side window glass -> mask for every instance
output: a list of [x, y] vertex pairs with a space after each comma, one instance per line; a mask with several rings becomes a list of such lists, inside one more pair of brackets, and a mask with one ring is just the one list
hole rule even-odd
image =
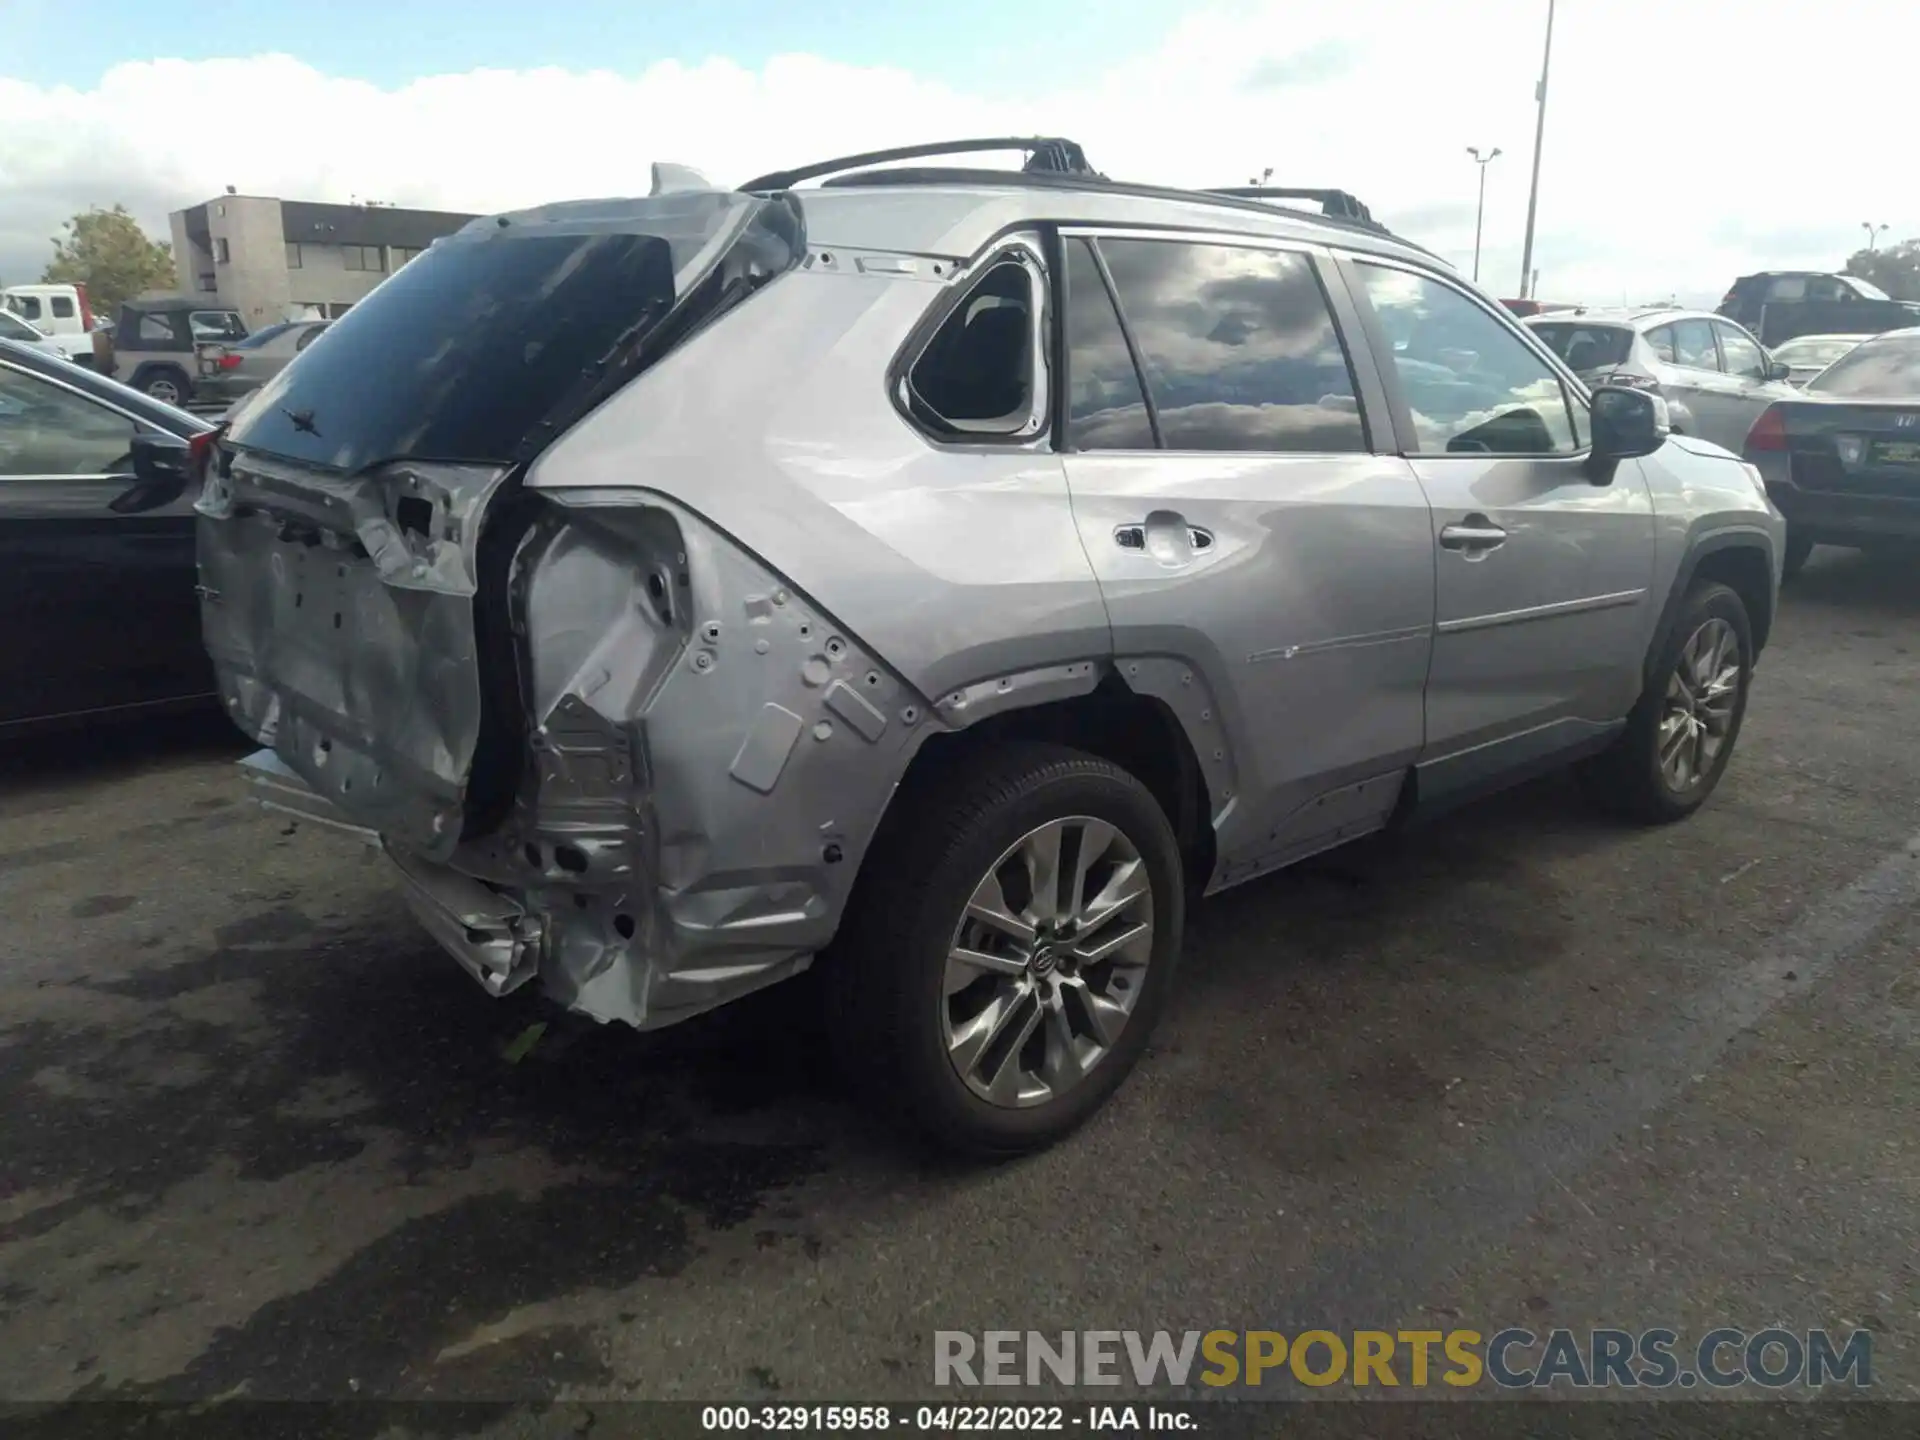
[[1098, 242], [1113, 279], [1121, 312], [1141, 356], [1164, 447], [1172, 450], [1319, 453], [1362, 453], [1367, 447], [1366, 433], [1345, 352], [1311, 263], [1300, 254], [1233, 246], [1141, 239], [1109, 239]]
[[1744, 333], [1731, 325], [1717, 324], [1713, 327], [1718, 335], [1724, 367], [1727, 373], [1750, 379], [1762, 380], [1766, 378], [1768, 366], [1766, 358], [1759, 346]]
[[1767, 294], [1767, 303], [1786, 302], [1797, 302], [1805, 299], [1807, 295], [1807, 280], [1805, 276], [1777, 277], [1770, 284]]
[[1707, 321], [1696, 319], [1678, 321], [1673, 324], [1675, 363], [1683, 367], [1711, 371], [1719, 370], [1720, 365], [1711, 327]]
[[172, 325], [164, 315], [147, 314], [140, 317], [137, 328], [137, 335], [140, 340], [164, 344], [171, 343], [174, 337]]
[[1645, 338], [1658, 359], [1669, 364], [1677, 363], [1673, 329], [1669, 326], [1662, 326], [1648, 332]]
[[42, 317], [42, 307], [39, 297], [25, 296], [12, 298], [9, 303], [27, 321], [39, 321]]
[[1066, 246], [1067, 274], [1065, 325], [1067, 348], [1069, 445], [1076, 450], [1150, 449], [1157, 445], [1139, 375], [1089, 243], [1083, 239], [1071, 239]]
[[73, 301], [69, 297], [58, 296], [51, 299], [51, 309], [53, 317], [59, 319], [67, 319], [74, 318], [76, 312]]
[[1853, 298], [1852, 291], [1833, 277], [1809, 277], [1805, 282], [1805, 295], [1808, 300], [1831, 303]]
[[1033, 318], [1036, 300], [1034, 276], [1027, 263], [1010, 256], [992, 264], [934, 334], [908, 372], [909, 407], [924, 426], [949, 435], [1029, 436], [1039, 428], [1034, 355]]
[[0, 476], [75, 476], [119, 473], [128, 468], [130, 442], [137, 429], [133, 421], [58, 386], [21, 372], [0, 367]]
[[1363, 263], [1357, 267], [1368, 297], [1390, 344], [1392, 362], [1411, 415], [1419, 454], [1478, 453], [1517, 455], [1574, 454], [1580, 447], [1562, 383], [1548, 365], [1484, 309], [1453, 288], [1414, 273]]

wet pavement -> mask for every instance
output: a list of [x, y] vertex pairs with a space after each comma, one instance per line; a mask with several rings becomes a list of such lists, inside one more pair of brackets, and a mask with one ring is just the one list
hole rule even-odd
[[246, 747], [216, 719], [12, 746], [0, 765], [0, 1399], [405, 1398], [911, 1398], [930, 1392], [934, 1330], [1592, 1326], [1868, 1327], [1879, 1394], [1920, 1397], [1920, 573], [1825, 550], [1788, 594], [1732, 769], [1713, 803], [1687, 825], [1645, 832], [1594, 818], [1564, 779], [1539, 783], [1408, 835], [1363, 844], [1207, 903], [1193, 916], [1180, 992], [1147, 1060], [1106, 1112], [1055, 1152], [998, 1168], [933, 1163], [875, 1131], [831, 1067], [807, 1006], [786, 990], [651, 1037], [556, 1016], [531, 995], [492, 1002], [415, 930], [370, 851], [252, 808], [230, 764]]

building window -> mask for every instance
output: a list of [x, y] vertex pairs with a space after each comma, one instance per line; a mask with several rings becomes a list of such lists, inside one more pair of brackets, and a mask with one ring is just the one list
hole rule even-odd
[[396, 270], [422, 253], [422, 247], [411, 247], [393, 246], [391, 250], [393, 268]]
[[342, 247], [344, 268], [349, 271], [372, 272], [384, 272], [385, 264], [381, 247], [374, 245], [346, 245]]
[[216, 237], [213, 242], [214, 248], [214, 256], [216, 263], [221, 264], [230, 263], [230, 251], [228, 239], [224, 237]]
[[303, 268], [303, 260], [300, 243], [294, 242], [286, 242], [286, 266], [290, 269], [298, 269]]
[[211, 272], [202, 272], [197, 277], [197, 288], [201, 291], [211, 293], [217, 291], [216, 276]]

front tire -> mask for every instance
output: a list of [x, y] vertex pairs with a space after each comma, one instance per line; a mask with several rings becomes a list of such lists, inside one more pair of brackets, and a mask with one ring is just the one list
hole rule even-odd
[[1667, 823], [1691, 816], [1714, 791], [1730, 760], [1744, 718], [1754, 659], [1750, 620], [1740, 596], [1723, 584], [1703, 580], [1691, 588], [1652, 669], [1649, 683], [1630, 715], [1626, 730], [1608, 750], [1583, 766], [1582, 777], [1591, 795], [1606, 808], [1644, 822]]
[[1105, 1102], [1136, 1063], [1166, 1001], [1180, 947], [1184, 916], [1183, 865], [1174, 832], [1156, 800], [1133, 776], [1104, 760], [1063, 747], [1023, 743], [988, 752], [921, 794], [902, 793], [872, 851], [825, 975], [837, 1049], [848, 1081], [943, 1148], [1001, 1157], [1042, 1148], [1073, 1130]]

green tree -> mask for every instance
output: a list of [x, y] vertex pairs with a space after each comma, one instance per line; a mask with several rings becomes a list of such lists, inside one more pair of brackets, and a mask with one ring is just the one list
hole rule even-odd
[[1891, 245], [1856, 252], [1847, 260], [1845, 273], [1869, 280], [1895, 299], [1920, 302], [1920, 237]]
[[64, 235], [54, 238], [55, 256], [40, 278], [47, 283], [85, 283], [91, 308], [98, 314], [112, 316], [123, 301], [147, 290], [173, 287], [175, 269], [169, 245], [150, 241], [124, 206], [116, 203], [110, 210], [94, 206], [70, 219], [63, 227]]

